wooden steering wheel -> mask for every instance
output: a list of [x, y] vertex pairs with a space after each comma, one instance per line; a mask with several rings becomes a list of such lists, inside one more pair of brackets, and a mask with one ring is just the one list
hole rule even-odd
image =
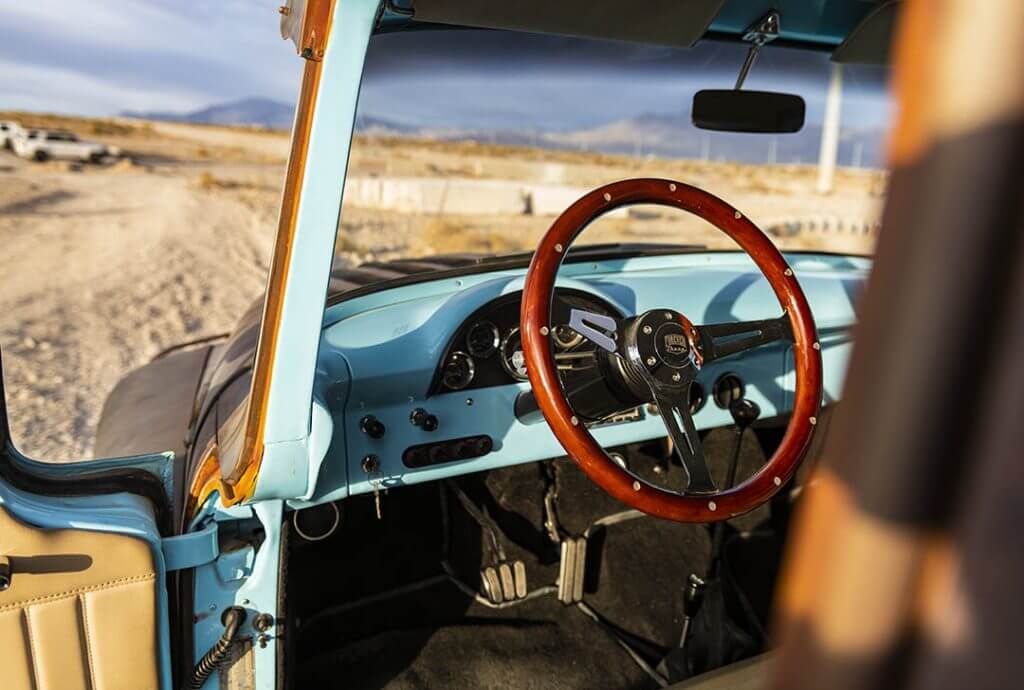
[[[566, 452], [593, 481], [618, 500], [651, 515], [679, 522], [712, 522], [748, 512], [768, 500], [794, 475], [810, 443], [822, 394], [822, 366], [815, 326], [807, 300], [794, 274], [777, 248], [754, 224], [726, 202], [694, 186], [662, 179], [633, 179], [608, 184], [585, 195], [565, 210], [541, 239], [528, 270], [521, 307], [521, 336], [528, 374], [539, 408]], [[617, 464], [593, 437], [571, 407], [559, 379], [551, 345], [551, 306], [559, 267], [573, 241], [589, 223], [613, 209], [634, 204], [653, 204], [683, 209], [706, 220], [731, 237], [751, 258], [771, 285], [785, 313], [777, 319], [696, 326], [683, 315], [670, 309], [655, 309], [620, 322], [605, 315], [572, 310], [569, 326], [607, 352], [628, 387], [642, 392], [646, 400], [655, 403], [690, 481], [681, 494], [651, 485]], [[713, 482], [689, 408], [689, 388], [700, 369], [714, 360], [775, 341], [792, 339], [794, 345], [796, 384], [792, 413], [780, 446], [757, 473], [736, 486], [720, 490]]]

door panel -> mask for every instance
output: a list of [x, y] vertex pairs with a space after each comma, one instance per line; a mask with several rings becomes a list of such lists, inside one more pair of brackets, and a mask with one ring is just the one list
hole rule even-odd
[[159, 656], [156, 619], [158, 588], [157, 567], [149, 544], [138, 538], [120, 534], [64, 529], [36, 529], [17, 520], [0, 505], [0, 556], [9, 559], [12, 574], [9, 588], [0, 592], [0, 646], [4, 662], [0, 667], [0, 686], [8, 690], [155, 690], [158, 686]]

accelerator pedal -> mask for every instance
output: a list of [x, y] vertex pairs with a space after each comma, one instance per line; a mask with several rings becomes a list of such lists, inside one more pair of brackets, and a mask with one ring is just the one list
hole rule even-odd
[[561, 603], [568, 605], [582, 601], [583, 595], [586, 561], [587, 537], [583, 536], [576, 538], [564, 538], [561, 543], [561, 554], [558, 583], [558, 598]]

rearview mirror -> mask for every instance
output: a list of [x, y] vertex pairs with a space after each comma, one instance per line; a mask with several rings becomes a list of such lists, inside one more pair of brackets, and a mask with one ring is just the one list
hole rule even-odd
[[802, 97], [792, 94], [731, 89], [727, 90], [701, 90], [694, 95], [692, 109], [692, 122], [697, 128], [710, 130], [757, 133], [795, 133], [802, 128], [805, 118], [805, 103]]

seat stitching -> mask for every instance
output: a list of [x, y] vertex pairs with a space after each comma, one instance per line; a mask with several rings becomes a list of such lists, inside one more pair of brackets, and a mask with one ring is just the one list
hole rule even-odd
[[0, 606], [0, 612], [26, 607], [32, 604], [59, 600], [85, 593], [118, 588], [153, 580], [156, 578], [154, 572], [144, 575], [121, 578], [94, 585], [76, 588], [53, 594], [41, 596], [29, 599], [11, 602]]
[[80, 593], [76, 597], [79, 604], [81, 615], [81, 621], [85, 644], [87, 669], [90, 685], [90, 690], [95, 690], [97, 686], [94, 667], [91, 638], [89, 630], [88, 614], [87, 609], [87, 599], [85, 595]]
[[38, 675], [37, 655], [33, 638], [32, 631], [30, 611], [30, 607], [26, 607], [22, 610], [26, 636], [28, 641], [30, 670], [31, 670], [34, 688], [39, 689], [41, 685]]

